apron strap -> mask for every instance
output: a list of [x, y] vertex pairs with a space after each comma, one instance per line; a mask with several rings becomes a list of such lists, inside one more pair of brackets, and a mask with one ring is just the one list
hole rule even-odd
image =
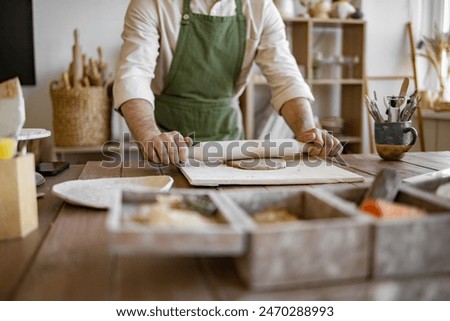
[[191, 12], [190, 7], [190, 0], [184, 0], [183, 13], [183, 15], [188, 14], [192, 13]]
[[192, 12], [191, 13], [190, 6], [190, 0], [184, 0], [183, 11], [181, 22], [181, 26], [185, 26], [189, 24], [190, 17]]
[[[243, 15], [242, 4], [242, 0], [235, 0], [236, 6], [236, 13], [238, 16], [242, 16]], [[184, 0], [183, 11], [183, 16], [187, 14], [191, 14], [190, 4], [190, 0]]]
[[242, 4], [242, 0], [235, 0], [236, 6], [236, 13], [238, 16], [242, 16], [243, 15]]

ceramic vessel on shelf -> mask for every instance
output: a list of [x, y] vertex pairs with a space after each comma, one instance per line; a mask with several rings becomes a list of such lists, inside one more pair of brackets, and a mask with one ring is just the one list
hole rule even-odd
[[314, 4], [311, 9], [311, 16], [315, 18], [323, 19], [330, 18], [329, 14], [331, 10], [332, 5], [331, 5], [330, 1], [326, 0], [320, 0]]
[[330, 14], [332, 17], [340, 19], [346, 19], [356, 12], [356, 11], [355, 7], [351, 4], [349, 0], [338, 0], [333, 3]]

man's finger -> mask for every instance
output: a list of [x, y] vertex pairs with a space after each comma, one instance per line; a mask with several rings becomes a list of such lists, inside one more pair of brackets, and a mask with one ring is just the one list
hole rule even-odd
[[324, 131], [322, 132], [322, 136], [324, 143], [323, 148], [320, 154], [320, 156], [326, 157], [331, 155], [329, 154], [332, 153], [334, 145], [334, 141], [332, 137], [328, 132]]
[[191, 147], [193, 144], [193, 139], [191, 137], [187, 136], [183, 138], [185, 139], [184, 140], [187, 146], [187, 147]]
[[158, 137], [158, 138], [154, 140], [154, 149], [156, 152], [159, 158], [160, 162], [161, 163], [165, 165], [169, 165], [169, 157], [167, 149], [161, 137]]
[[178, 149], [179, 161], [180, 162], [184, 162], [187, 160], [188, 146], [185, 141], [185, 139], [181, 134], [177, 133], [174, 137], [174, 141]]
[[175, 141], [170, 136], [170, 140], [165, 141], [165, 145], [168, 152], [170, 163], [175, 165], [179, 164], [179, 152], [178, 147]]

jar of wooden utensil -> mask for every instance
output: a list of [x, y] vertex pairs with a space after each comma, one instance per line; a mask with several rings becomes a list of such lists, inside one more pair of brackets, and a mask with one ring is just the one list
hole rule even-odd
[[109, 141], [111, 134], [111, 116], [112, 110], [111, 103], [108, 93], [108, 84], [106, 72], [107, 65], [103, 57], [103, 51], [101, 47], [98, 48], [98, 59], [88, 58], [82, 52], [79, 43], [79, 39], [78, 30], [74, 30], [74, 44], [72, 48], [72, 62], [70, 63], [68, 71], [63, 72], [60, 80], [52, 82], [50, 86], [50, 93], [53, 105], [53, 127], [54, 131], [55, 145], [59, 147], [100, 146]]

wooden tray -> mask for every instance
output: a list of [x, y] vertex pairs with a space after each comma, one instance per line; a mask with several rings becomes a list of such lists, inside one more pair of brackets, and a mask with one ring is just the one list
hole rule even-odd
[[[367, 214], [360, 211], [361, 216], [370, 217], [373, 228], [372, 259], [372, 277], [407, 276], [445, 272], [450, 272], [450, 204], [428, 196], [421, 191], [411, 189], [403, 186], [394, 201], [415, 206], [425, 209], [428, 213], [427, 217], [388, 219], [383, 220], [374, 218]], [[362, 188], [343, 188], [337, 189], [331, 188], [326, 190], [333, 193], [355, 206], [360, 203], [366, 190]]]
[[[228, 207], [238, 214], [249, 233], [248, 247], [245, 254], [235, 260], [238, 271], [241, 277], [248, 286], [255, 288], [291, 287], [301, 284], [336, 281], [346, 279], [362, 279], [367, 277], [369, 273], [369, 259], [370, 237], [369, 220], [365, 217], [358, 214], [354, 207], [331, 195], [325, 197], [311, 189], [300, 189], [296, 188], [277, 191], [253, 191], [225, 192], [223, 197], [228, 203]], [[298, 216], [301, 220], [282, 223], [258, 224], [251, 218], [253, 213], [270, 208], [283, 208]]]
[[441, 193], [438, 192], [438, 189], [445, 184], [445, 185], [450, 184], [450, 168], [443, 170], [420, 175], [403, 180], [409, 184], [407, 188], [408, 189], [418, 190], [426, 194], [429, 199], [435, 202], [443, 202], [450, 203], [450, 193], [447, 186], [445, 191], [440, 191]]
[[[113, 250], [117, 251], [123, 254], [148, 253], [155, 253], [171, 255], [237, 255], [243, 253], [245, 244], [244, 233], [242, 227], [233, 215], [229, 214], [218, 194], [214, 192], [199, 191], [191, 190], [173, 189], [170, 193], [166, 192], [119, 192], [109, 213], [107, 221], [107, 227], [111, 233]], [[224, 222], [216, 226], [200, 227], [181, 227], [175, 228], [151, 226], [130, 220], [129, 216], [136, 213], [142, 204], [154, 202], [157, 195], [174, 195], [206, 195], [218, 207], [218, 214]]]

